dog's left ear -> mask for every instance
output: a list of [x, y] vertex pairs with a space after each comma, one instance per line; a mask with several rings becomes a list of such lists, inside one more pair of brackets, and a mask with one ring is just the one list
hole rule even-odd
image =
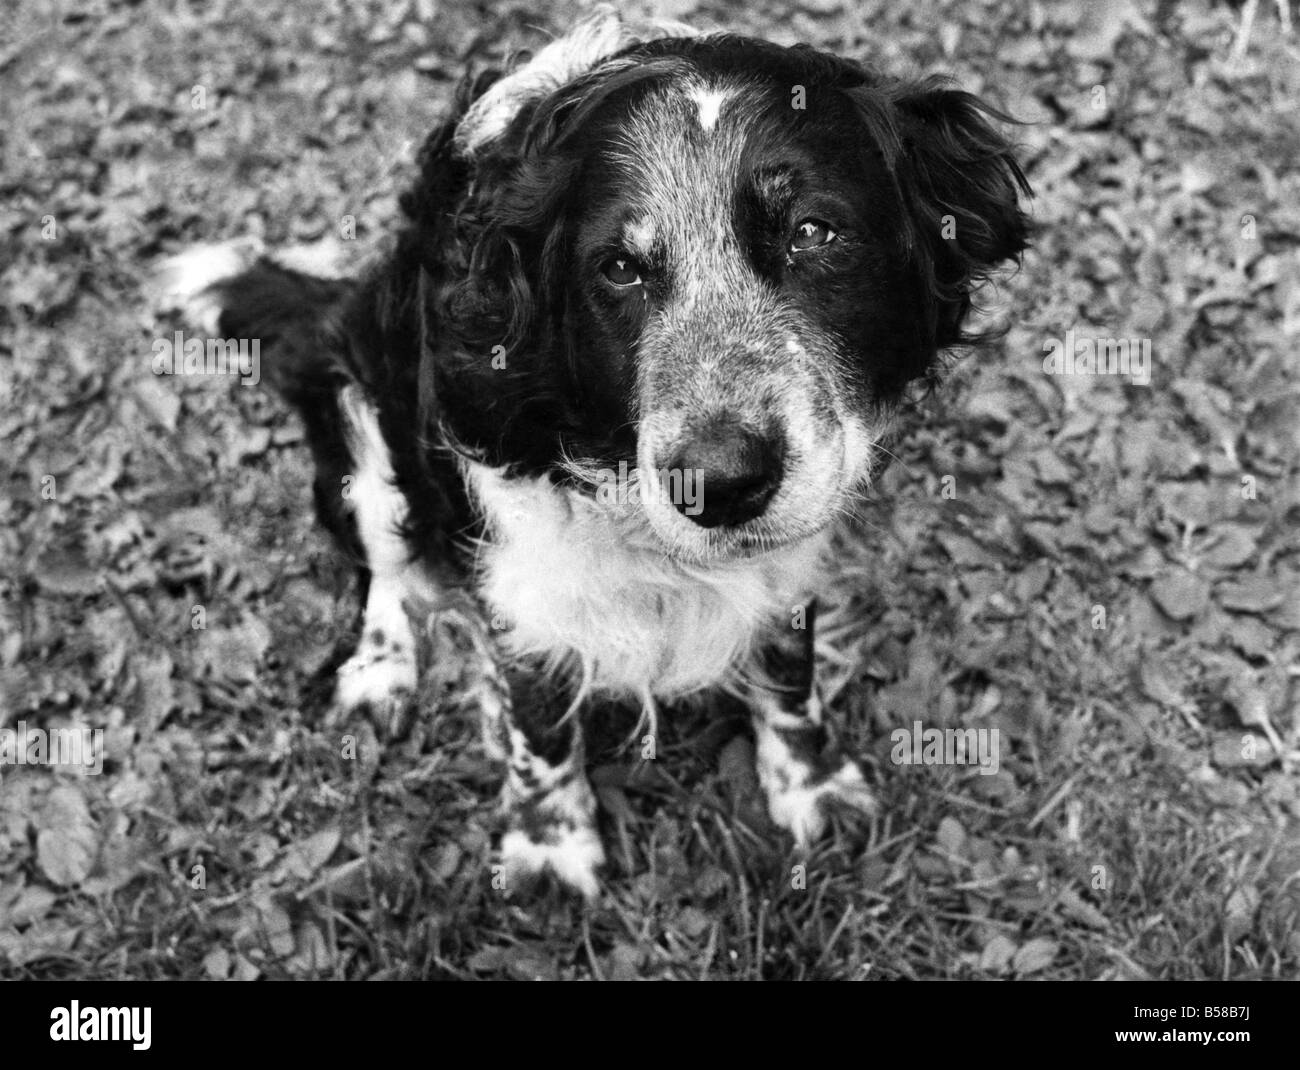
[[1009, 140], [994, 124], [1015, 121], [972, 94], [953, 88], [946, 79], [935, 77], [923, 81], [875, 87], [874, 93], [884, 98], [887, 115], [876, 114], [888, 128], [893, 170], [909, 219], [910, 243], [933, 314], [935, 349], [978, 341], [978, 336], [965, 333], [962, 326], [970, 307], [970, 293], [1006, 262], [1017, 262], [1030, 241], [1031, 225], [1021, 206], [1021, 198], [1032, 193]]
[[927, 212], [937, 212], [941, 225], [951, 220], [948, 241], [955, 241], [954, 250], [975, 268], [990, 269], [1017, 258], [1028, 245], [1029, 223], [1019, 206], [1019, 196], [1032, 193], [1008, 140], [988, 120], [1011, 124], [1013, 119], [969, 93], [931, 82], [895, 100], [905, 152], [913, 168]]

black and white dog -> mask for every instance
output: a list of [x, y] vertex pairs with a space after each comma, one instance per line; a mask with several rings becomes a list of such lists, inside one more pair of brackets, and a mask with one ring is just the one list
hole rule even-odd
[[317, 508], [325, 524], [364, 564], [369, 580], [360, 648], [338, 673], [337, 704], [347, 711], [408, 701], [417, 684], [415, 639], [404, 603], [434, 604], [468, 587], [504, 628], [498, 638], [514, 701], [488, 705], [486, 737], [505, 763], [503, 862], [511, 879], [548, 871], [590, 896], [603, 858], [594, 797], [583, 770], [582, 713], [609, 699], [632, 700], [651, 718], [658, 706], [720, 687], [749, 703], [756, 733], [759, 776], [774, 820], [805, 846], [823, 830], [828, 800], [868, 809], [872, 800], [857, 762], [834, 747], [812, 689], [811, 611], [831, 534], [866, 489], [906, 384], [933, 371], [939, 351], [978, 340], [963, 329], [974, 287], [1025, 249], [1029, 226], [1018, 201], [1029, 189], [989, 106], [937, 79], [900, 83], [816, 50], [675, 27], [639, 32], [602, 9], [511, 72], [483, 74], [462, 90], [454, 116], [427, 139], [393, 251], [361, 281], [322, 280], [222, 245], [190, 251], [169, 265], [172, 296], [206, 307], [214, 334], [260, 339], [264, 373], [301, 412], [315, 456]]

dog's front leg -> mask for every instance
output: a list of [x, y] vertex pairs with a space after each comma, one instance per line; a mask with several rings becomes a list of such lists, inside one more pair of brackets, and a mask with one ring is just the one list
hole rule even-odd
[[788, 621], [778, 625], [757, 657], [755, 684], [751, 695], [756, 742], [758, 776], [774, 823], [791, 831], [799, 848], [807, 848], [825, 830], [826, 803], [831, 800], [868, 813], [876, 806], [857, 762], [840, 751], [824, 723], [814, 684], [814, 647], [815, 603], [810, 603], [797, 617], [804, 627], [792, 627]]
[[491, 754], [505, 765], [505, 777], [500, 800], [506, 823], [500, 847], [501, 874], [508, 895], [547, 872], [588, 899], [598, 891], [597, 871], [605, 861], [596, 821], [596, 798], [585, 773], [583, 737], [579, 717], [568, 713], [563, 700], [541, 673], [515, 666], [481, 704], [485, 745]]

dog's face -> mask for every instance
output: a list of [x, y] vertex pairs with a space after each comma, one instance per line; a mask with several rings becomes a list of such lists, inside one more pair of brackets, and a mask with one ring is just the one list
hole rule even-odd
[[839, 511], [872, 467], [873, 447], [921, 340], [915, 334], [916, 297], [895, 253], [903, 222], [884, 161], [863, 142], [844, 137], [862, 126], [849, 99], [829, 95], [809, 109], [792, 107], [792, 83], [742, 72], [734, 75], [692, 69], [646, 84], [593, 119], [580, 180], [583, 208], [576, 222], [566, 300], [577, 346], [613, 375], [609, 396], [624, 407], [617, 415], [636, 422], [638, 471], [669, 493], [641, 495], [650, 521], [668, 544], [689, 555], [712, 555], [786, 543], [816, 533]]
[[[1027, 225], [1016, 204], [1022, 179], [1006, 144], [985, 122], [975, 98], [930, 84], [912, 88], [883, 84], [855, 65], [812, 52], [735, 38], [678, 38], [636, 46], [519, 104], [503, 82], [471, 109], [456, 136], [477, 160], [477, 195], [493, 188], [458, 297], [471, 293], [481, 318], [494, 299], [512, 305], [499, 324], [512, 329], [513, 386], [550, 402], [516, 424], [551, 440], [553, 464], [595, 488], [624, 464], [640, 477], [631, 501], [670, 553], [695, 561], [741, 556], [809, 537], [843, 511], [872, 471], [889, 416], [908, 381], [926, 373], [940, 348], [961, 342], [969, 290], [989, 271], [1024, 248]], [[492, 281], [493, 270], [512, 275], [508, 288]]]

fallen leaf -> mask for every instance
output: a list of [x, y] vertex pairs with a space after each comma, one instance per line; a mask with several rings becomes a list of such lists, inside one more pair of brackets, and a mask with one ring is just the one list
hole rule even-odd
[[1041, 971], [1051, 965], [1059, 950], [1059, 944], [1051, 939], [1036, 938], [1023, 945], [1015, 955], [1011, 966], [1015, 973], [1022, 976]]
[[1151, 597], [1162, 611], [1173, 620], [1190, 620], [1204, 610], [1208, 600], [1208, 587], [1201, 579], [1185, 571], [1171, 572], [1154, 580], [1150, 589]]
[[1202, 562], [1215, 568], [1234, 568], [1243, 564], [1255, 553], [1257, 544], [1255, 531], [1235, 525], [1221, 529], [1214, 543], [1201, 557]]
[[999, 973], [1005, 972], [1017, 950], [1017, 944], [1004, 935], [996, 933], [985, 945], [980, 955], [979, 966], [981, 970]]
[[1179, 688], [1174, 674], [1156, 660], [1143, 658], [1140, 663], [1140, 681], [1143, 693], [1160, 704], [1176, 709], [1181, 709], [1185, 704], [1186, 700]]
[[1058, 898], [1058, 902], [1064, 914], [1073, 920], [1078, 921], [1093, 928], [1102, 929], [1109, 927], [1108, 919], [1097, 907], [1085, 900], [1071, 888], [1062, 888]]
[[23, 926], [39, 920], [45, 916], [58, 898], [55, 893], [42, 885], [30, 885], [25, 888], [0, 916], [0, 925]]
[[270, 644], [270, 630], [264, 622], [256, 618], [251, 618], [241, 624], [226, 628], [215, 628], [205, 632], [197, 652], [197, 657], [201, 664], [216, 677], [234, 681], [251, 681], [256, 679], [259, 665]]
[[292, 845], [288, 848], [277, 872], [278, 878], [292, 877], [305, 880], [310, 878], [327, 863], [340, 842], [341, 830], [336, 826], [332, 826]]
[[216, 947], [207, 953], [202, 961], [204, 972], [212, 980], [225, 980], [229, 975], [232, 963], [232, 958], [229, 952], [223, 947]]
[[57, 788], [51, 792], [41, 813], [37, 838], [37, 861], [45, 876], [58, 886], [72, 886], [87, 878], [94, 864], [97, 844], [96, 828], [83, 795], [76, 787], [69, 785]]
[[138, 380], [134, 388], [134, 400], [139, 408], [160, 427], [167, 432], [175, 432], [181, 405], [181, 399], [176, 391], [164, 386], [154, 378]]
[[1278, 755], [1266, 737], [1252, 733], [1231, 732], [1218, 735], [1212, 742], [1210, 760], [1217, 767], [1226, 769], [1231, 768], [1251, 767], [1264, 768], [1272, 764]]
[[1276, 580], [1268, 577], [1254, 577], [1245, 580], [1220, 584], [1216, 589], [1217, 601], [1225, 608], [1242, 612], [1262, 613], [1280, 606], [1287, 593], [1277, 585]]
[[950, 855], [957, 858], [962, 858], [962, 850], [966, 840], [966, 833], [960, 822], [950, 816], [946, 816], [941, 820], [936, 833], [936, 839], [940, 846]]

